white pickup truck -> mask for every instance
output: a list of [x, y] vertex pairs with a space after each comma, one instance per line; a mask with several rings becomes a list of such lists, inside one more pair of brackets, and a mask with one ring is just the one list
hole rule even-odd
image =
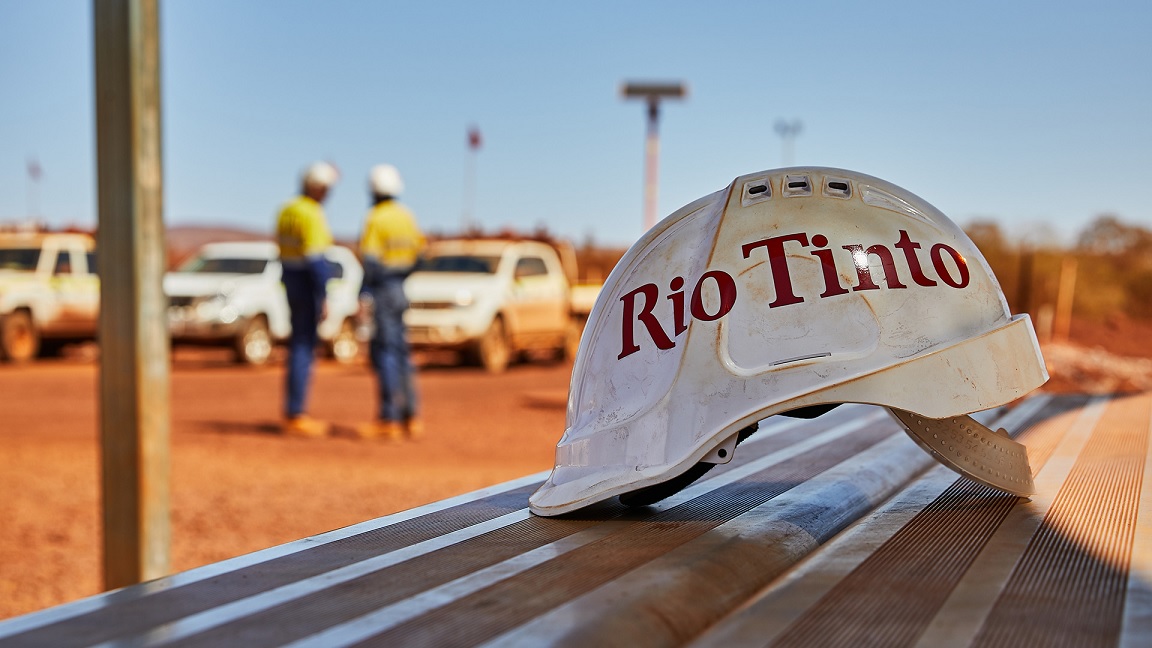
[[575, 353], [581, 332], [581, 318], [573, 310], [569, 276], [555, 247], [539, 241], [514, 239], [453, 239], [432, 242], [421, 263], [405, 282], [405, 293], [411, 305], [405, 317], [410, 343], [416, 349], [455, 350], [494, 373], [503, 371], [516, 356], [543, 352], [554, 358], [572, 357]]
[[[281, 280], [281, 270], [276, 243], [264, 241], [208, 243], [190, 260], [164, 277], [164, 290], [169, 300], [169, 328], [173, 344], [231, 345], [237, 362], [256, 365], [264, 364], [269, 360], [276, 342], [286, 339], [291, 331], [287, 300]], [[329, 355], [342, 362], [353, 362], [359, 354], [360, 342], [356, 336], [355, 319], [359, 308], [358, 293], [363, 274], [362, 266], [350, 249], [334, 245], [324, 254], [330, 263], [330, 279], [328, 284], [327, 317], [319, 326], [319, 333]]]
[[97, 334], [100, 294], [95, 262], [94, 239], [89, 235], [80, 233], [0, 232], [0, 360], [11, 362], [25, 362], [40, 354], [49, 354], [56, 351], [66, 342], [93, 340]]

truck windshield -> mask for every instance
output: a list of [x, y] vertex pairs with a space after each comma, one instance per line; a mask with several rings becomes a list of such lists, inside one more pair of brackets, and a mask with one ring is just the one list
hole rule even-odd
[[500, 258], [496, 256], [450, 255], [440, 255], [422, 259], [415, 269], [416, 271], [433, 272], [470, 273], [495, 274]]
[[38, 248], [0, 248], [0, 270], [34, 271], [38, 263], [41, 250]]
[[179, 272], [186, 273], [241, 274], [262, 274], [269, 262], [265, 259], [214, 257], [210, 258], [198, 257], [193, 259], [180, 268]]

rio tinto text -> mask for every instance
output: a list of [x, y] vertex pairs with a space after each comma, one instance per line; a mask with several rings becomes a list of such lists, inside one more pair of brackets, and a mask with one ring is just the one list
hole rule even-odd
[[[796, 255], [797, 247], [819, 260], [824, 290], [816, 298], [824, 299], [861, 291], [882, 289], [871, 273], [871, 260], [877, 258], [882, 269], [884, 283], [889, 290], [909, 288], [897, 267], [900, 256], [910, 281], [917, 286], [962, 289], [970, 283], [970, 273], [965, 258], [954, 248], [941, 242], [933, 245], [926, 251], [926, 259], [921, 256], [922, 244], [911, 239], [906, 230], [899, 230], [897, 240], [889, 246], [882, 244], [849, 244], [839, 246], [850, 255], [857, 277], [857, 283], [851, 287], [843, 285], [836, 266], [834, 252], [826, 236], [801, 232], [772, 237], [743, 244], [741, 250], [744, 260], [766, 255], [775, 297], [768, 305], [769, 309], [783, 307], [805, 302], [805, 296], [796, 294], [788, 254]], [[665, 298], [672, 303], [672, 320], [667, 330], [652, 311], [660, 300], [660, 289], [655, 283], [646, 283], [623, 295], [621, 351], [617, 358], [622, 359], [640, 350], [641, 342], [636, 339], [634, 323], [640, 323], [657, 349], [667, 350], [676, 347], [675, 339], [688, 329], [688, 317], [704, 321], [715, 321], [727, 314], [735, 304], [738, 296], [736, 282], [730, 274], [721, 270], [708, 270], [699, 277], [690, 293], [685, 292], [685, 279], [679, 276], [673, 278], [667, 287], [671, 292]], [[706, 308], [702, 290], [710, 280], [719, 294], [719, 305], [711, 312]]]

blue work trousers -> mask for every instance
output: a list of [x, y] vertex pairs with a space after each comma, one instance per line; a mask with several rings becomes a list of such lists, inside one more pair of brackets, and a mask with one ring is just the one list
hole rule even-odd
[[366, 287], [373, 301], [374, 332], [369, 347], [371, 364], [377, 375], [379, 400], [378, 418], [383, 421], [403, 422], [417, 416], [417, 395], [414, 384], [414, 367], [411, 360], [403, 315], [409, 304], [403, 290], [404, 274], [386, 274]]
[[299, 416], [305, 412], [307, 394], [316, 347], [319, 341], [318, 327], [325, 297], [325, 290], [315, 270], [310, 267], [284, 267], [282, 277], [290, 313], [291, 332], [288, 342], [285, 415], [289, 418]]

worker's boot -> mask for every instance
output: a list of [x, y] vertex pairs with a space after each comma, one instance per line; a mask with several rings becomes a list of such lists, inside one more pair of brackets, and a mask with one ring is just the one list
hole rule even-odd
[[313, 418], [307, 415], [299, 415], [286, 420], [282, 427], [283, 435], [288, 436], [306, 438], [320, 438], [328, 435], [330, 427], [328, 423]]
[[411, 440], [416, 440], [422, 438], [424, 435], [424, 425], [422, 419], [416, 418], [414, 417], [407, 420], [405, 424], [405, 430], [407, 438]]
[[401, 440], [404, 435], [404, 427], [400, 422], [392, 421], [379, 420], [357, 426], [356, 431], [358, 437], [365, 440], [374, 440], [397, 441]]

